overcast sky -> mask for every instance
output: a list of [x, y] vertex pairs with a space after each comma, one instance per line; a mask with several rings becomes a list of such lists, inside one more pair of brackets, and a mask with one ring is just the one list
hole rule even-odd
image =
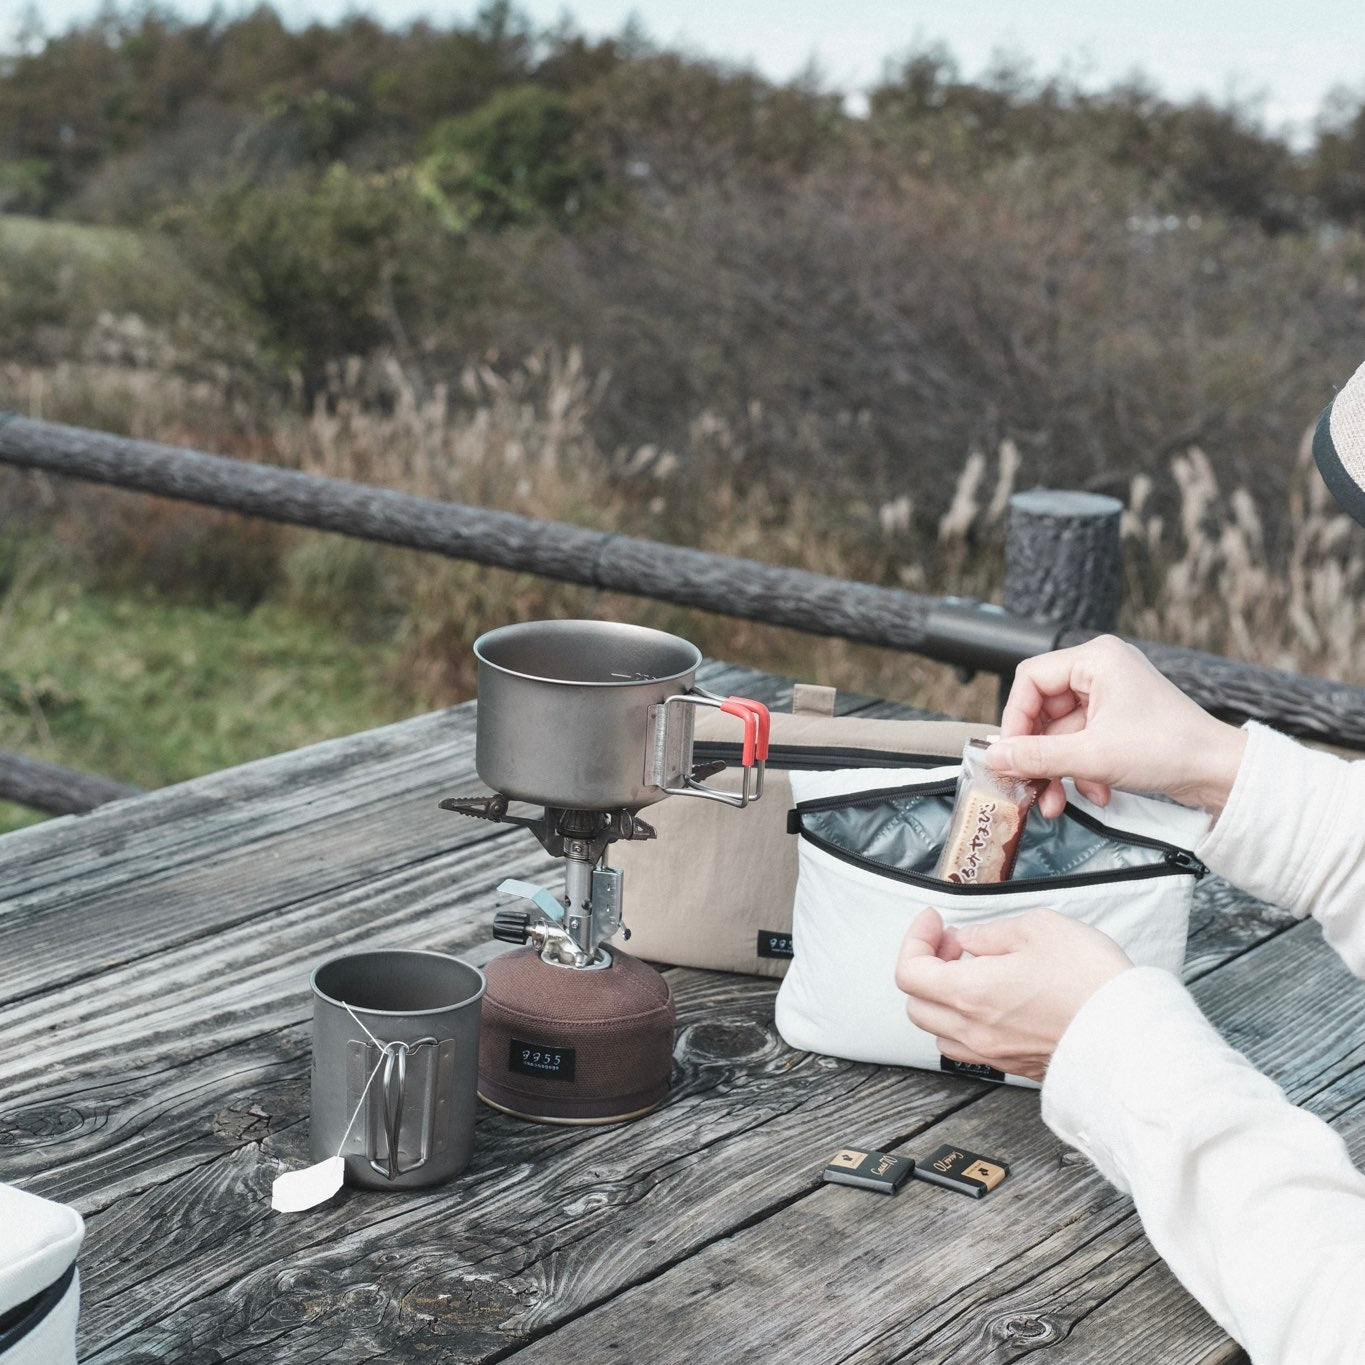
[[[652, 37], [665, 44], [756, 66], [769, 77], [785, 80], [815, 58], [831, 86], [852, 93], [876, 80], [886, 60], [914, 46], [944, 42], [970, 76], [979, 73], [997, 49], [1029, 57], [1040, 75], [1068, 69], [1087, 85], [1105, 85], [1140, 68], [1169, 96], [1263, 96], [1267, 124], [1305, 131], [1330, 87], [1344, 84], [1365, 96], [1365, 0], [1132, 0], [1107, 4], [1086, 0], [676, 0], [521, 0], [521, 8], [546, 26], [568, 12], [582, 29], [595, 36], [619, 32], [630, 14], [637, 14]], [[423, 15], [437, 22], [469, 18], [479, 4], [408, 0], [275, 0], [289, 23], [336, 18], [357, 8], [396, 25]], [[44, 0], [39, 9], [49, 34], [96, 12], [98, 0]], [[198, 16], [208, 12], [211, 0], [180, 0], [178, 11]], [[3, 0], [0, 11], [18, 16], [16, 0]]]

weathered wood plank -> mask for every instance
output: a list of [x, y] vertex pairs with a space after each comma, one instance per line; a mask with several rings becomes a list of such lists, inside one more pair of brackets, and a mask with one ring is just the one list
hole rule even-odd
[[988, 1199], [978, 1203], [914, 1182], [893, 1201], [844, 1187], [812, 1186], [806, 1196], [763, 1221], [717, 1241], [660, 1276], [547, 1334], [515, 1357], [530, 1364], [584, 1358], [589, 1342], [597, 1342], [595, 1358], [608, 1362], [775, 1358], [796, 1362], [943, 1358], [932, 1348], [935, 1332], [955, 1329], [965, 1314], [983, 1326], [957, 1360], [1010, 1359], [1012, 1354], [980, 1356], [981, 1336], [1005, 1346], [1034, 1345], [1032, 1331], [1012, 1325], [1018, 1310], [992, 1311], [1001, 1288], [1061, 1255], [1061, 1246], [1094, 1233], [1122, 1216], [1123, 1199], [1086, 1166], [1062, 1165], [1062, 1145], [1036, 1120], [1037, 1096], [1014, 1090], [986, 1097], [918, 1135], [899, 1150], [911, 1155], [947, 1141], [1003, 1157], [1012, 1165], [1011, 1179]]
[[[1061, 1360], [1156, 1359], [1173, 1362], [1237, 1358], [1221, 1333], [1170, 1279], [1145, 1274], [1157, 1260], [1128, 1213], [1132, 1251], [1104, 1272], [1118, 1276], [1102, 1318], [1094, 1297], [1092, 1238], [1128, 1205], [1084, 1163], [1062, 1158], [1060, 1146], [1021, 1106], [1037, 1100], [1017, 1092], [994, 1092], [905, 1147], [911, 1155], [942, 1139], [1005, 1157], [1014, 1167], [1010, 1181], [981, 1205], [942, 1204], [941, 1192], [914, 1185], [895, 1203], [842, 1189], [817, 1191], [545, 1336], [516, 1357], [528, 1364], [575, 1358], [595, 1341], [598, 1358], [669, 1363], [729, 1350], [738, 1358], [762, 1358], [782, 1343], [786, 1360], [970, 1362], [1009, 1360], [1046, 1346]], [[1300, 925], [1259, 946], [1198, 983], [1195, 994], [1229, 1039], [1297, 1096], [1356, 1083], [1365, 1057], [1358, 1026], [1358, 987], [1311, 925]], [[946, 1245], [934, 1221], [951, 1216], [961, 1235]], [[1075, 1268], [1035, 1283], [1042, 1242], [1042, 1264]], [[780, 1285], [782, 1313], [754, 1313]], [[1156, 1319], [1171, 1339], [1154, 1352], [1151, 1323]], [[1064, 1202], [1080, 1191], [1091, 1203], [1073, 1210]], [[1058, 1293], [1058, 1283], [1079, 1286], [1079, 1294]], [[1296, 1025], [1306, 1016], [1315, 1020], [1311, 1034]], [[915, 1256], [920, 1244], [934, 1247], [933, 1257]], [[1048, 1292], [1020, 1295], [1027, 1283]]]
[[468, 708], [455, 708], [266, 758], [153, 791], [115, 810], [97, 810], [80, 818], [57, 819], [0, 837], [0, 863], [6, 870], [5, 898], [0, 914], [12, 914], [14, 903], [54, 885], [71, 885], [98, 873], [113, 881], [143, 857], [147, 836], [173, 838], [193, 856], [202, 857], [218, 848], [223, 837], [238, 838], [273, 810], [300, 807], [337, 788], [354, 787], [361, 797], [367, 785], [382, 786], [414, 759], [433, 749], [458, 754], [473, 746], [473, 717]]
[[[771, 1113], [765, 1109], [752, 1110], [752, 1096], [745, 1097], [746, 1083], [741, 1081], [732, 1092], [726, 1095], [727, 1118], [734, 1118], [733, 1110], [738, 1110], [742, 1120], [751, 1120], [756, 1136], [747, 1159], [750, 1165], [741, 1164], [741, 1168], [751, 1171], [759, 1182], [758, 1192], [768, 1201], [745, 1205], [733, 1206], [734, 1193], [723, 1182], [718, 1188], [721, 1195], [720, 1222], [718, 1228], [713, 1228], [710, 1235], [723, 1235], [746, 1217], [761, 1217], [766, 1210], [779, 1206], [793, 1194], [789, 1184], [780, 1181], [773, 1185], [770, 1168], [773, 1163], [773, 1154], [782, 1152], [784, 1162], [787, 1158], [791, 1134], [768, 1129]], [[757, 1016], [749, 1016], [740, 1022], [728, 1021], [714, 1000], [709, 1000], [705, 1009], [698, 1009], [694, 1024], [685, 1024], [680, 1044], [681, 1053], [686, 1056], [689, 1052], [712, 1060], [739, 1057], [743, 1063], [773, 1049], [775, 1044], [770, 1034], [770, 1008], [764, 1000]], [[874, 1143], [886, 1143], [885, 1127], [881, 1133], [860, 1131], [854, 1135], [849, 1127], [834, 1125], [855, 1123], [855, 1111], [841, 1104], [842, 1119], [838, 1114], [832, 1115], [832, 1125], [821, 1134], [825, 1146], [832, 1147], [860, 1137]], [[297, 1159], [301, 1160], [303, 1139], [299, 1116], [306, 1111], [306, 1091], [301, 1075], [291, 1090], [286, 1083], [276, 1093], [297, 1105], [294, 1126], [288, 1130], [288, 1141], [297, 1143]], [[724, 1162], [728, 1179], [737, 1159], [721, 1148], [710, 1150], [715, 1145], [714, 1134], [707, 1132], [703, 1140], [708, 1153], [707, 1164], [698, 1168], [696, 1178], [709, 1186], [717, 1186], [712, 1173], [716, 1166]], [[571, 1169], [566, 1173], [563, 1168], [554, 1169], [547, 1165], [546, 1178], [562, 1188], [574, 1189], [579, 1175], [579, 1165], [585, 1158], [575, 1150], [566, 1157]], [[74, 1174], [79, 1184], [97, 1169], [98, 1155], [85, 1159], [96, 1163], [86, 1170], [73, 1172], [67, 1163], [61, 1163], [53, 1170], [53, 1187], [49, 1192], [62, 1193], [65, 1180]], [[628, 1256], [629, 1239], [618, 1223], [610, 1222], [603, 1233], [615, 1249], [613, 1254]], [[735, 979], [717, 978], [722, 984], [715, 989], [739, 991], [752, 1002], [755, 983]], [[638, 1142], [644, 1154], [654, 1151], [658, 1138], [631, 1137], [631, 1142]], [[467, 939], [457, 938], [439, 945], [459, 951], [466, 951]], [[806, 1153], [812, 1168], [818, 1170], [823, 1148]], [[582, 1239], [581, 1233], [576, 1231], [564, 1239], [573, 1247]], [[508, 1120], [498, 1120], [504, 1125], [526, 1132], [530, 1126], [516, 1124]], [[823, 1111], [834, 1107], [826, 1094], [816, 1108]], [[327, 1272], [331, 1280], [339, 1276], [344, 1282], [347, 1278], [341, 1268]], [[288, 1119], [278, 1117], [262, 1120], [269, 1128]], [[679, 972], [678, 977], [686, 979], [699, 979], [703, 974]], [[189, 1266], [197, 1273], [203, 1269], [189, 1254]], [[181, 1245], [176, 1251], [180, 1259], [185, 1260], [189, 1249]], [[90, 1296], [98, 1292], [98, 1286], [88, 1286], [87, 1303], [94, 1302]], [[1001, 1130], [1014, 1131], [1010, 1126], [997, 1124], [994, 1132], [997, 1136]], [[677, 1149], [677, 1138], [671, 1135], [666, 1144], [672, 1149]], [[672, 1111], [682, 1102], [679, 1094], [665, 1113]], [[956, 1136], [956, 1140], [967, 1140], [957, 1128], [947, 1136]], [[614, 1206], [615, 1196], [603, 1199], [604, 1207]], [[216, 1111], [213, 1117], [219, 1129], [223, 1126], [223, 1120]], [[978, 1139], [982, 1146], [988, 1146], [991, 1133]], [[49, 1146], [45, 1155], [50, 1162], [57, 1155]], [[132, 1188], [146, 1188], [146, 1173], [144, 1168], [142, 1185], [133, 1184]], [[584, 1269], [581, 1274], [585, 1281], [592, 1283], [591, 1276]], [[215, 1241], [211, 1249], [211, 1255], [217, 1255], [220, 1249]], [[771, 988], [769, 984], [760, 993], [770, 998]], [[571, 1311], [556, 1301], [555, 1308], [559, 1311]], [[159, 1279], [155, 1282], [159, 1294], [165, 1287]], [[176, 1159], [183, 1159], [183, 1154], [178, 1148], [174, 1151]], [[639, 1135], [644, 1131], [640, 1125], [635, 1125], [634, 1132]], [[810, 1187], [808, 1179], [804, 1186], [798, 1182], [797, 1190]], [[183, 1141], [184, 1132], [176, 1133], [176, 1141]], [[484, 1130], [481, 1125], [479, 1142], [482, 1146]], [[338, 1244], [339, 1254], [345, 1251], [345, 1244]], [[1012, 1160], [1018, 1160], [1014, 1152], [1006, 1153]], [[188, 1114], [189, 1126], [193, 1128], [193, 1116]], [[317, 926], [325, 931], [330, 927], [325, 923]], [[751, 1167], [756, 1157], [757, 1161], [756, 1174]], [[229, 1293], [225, 1286], [215, 1293]], [[385, 904], [381, 899], [377, 906], [382, 910]], [[214, 1102], [221, 1098], [226, 1102], [229, 1096], [218, 1096]], [[836, 1071], [847, 1064], [835, 1064]], [[152, 1301], [153, 1306], [159, 1301], [154, 1294]], [[676, 1116], [681, 1117], [684, 1112], [679, 1108]], [[1031, 1097], [1020, 1097], [1035, 1104]], [[548, 1130], [529, 1130], [543, 1134]], [[267, 1259], [263, 1271], [272, 1263]], [[158, 1197], [154, 1189], [149, 1197]], [[684, 1123], [690, 1124], [693, 1119], [687, 1118]], [[92, 1220], [92, 1228], [97, 1225], [97, 1220]], [[656, 1228], [647, 1228], [653, 1234]], [[640, 1229], [631, 1229], [638, 1235]], [[328, 1238], [329, 1246], [334, 1238]], [[746, 1124], [745, 1132], [751, 1131]], [[120, 1201], [121, 1208], [126, 1201]]]
[[[160, 949], [272, 914], [282, 906], [423, 860], [436, 852], [471, 847], [506, 830], [436, 809], [441, 796], [481, 790], [473, 765], [473, 708], [463, 707], [281, 755], [161, 790], [110, 811], [49, 823], [0, 840], [0, 1003], [33, 996], [130, 961], [144, 961]], [[700, 674], [706, 685], [751, 692], [778, 701], [790, 684], [729, 665], [708, 663]], [[53, 953], [53, 913], [60, 914], [62, 952]]]
[[1121, 502], [1109, 496], [1078, 491], [1035, 489], [1013, 494], [1009, 499], [1003, 602], [1006, 610], [1019, 616], [1102, 632], [1117, 629], [1121, 594]]
[[[538, 1324], [567, 1313], [809, 1188], [811, 1166], [852, 1127], [870, 1139], [890, 1143], [978, 1091], [978, 1087], [928, 1074], [908, 1075], [790, 1055], [771, 1032], [771, 988], [720, 974], [674, 973], [681, 1025], [678, 1080], [669, 1106], [635, 1125], [578, 1132], [528, 1124], [490, 1113], [479, 1124], [472, 1170], [450, 1187], [397, 1200], [354, 1190], [307, 1218], [280, 1219], [267, 1211], [267, 1188], [278, 1159], [303, 1160], [302, 1126], [289, 1127], [235, 1160], [209, 1188], [194, 1187], [193, 1222], [158, 1259], [154, 1278], [135, 1260], [87, 1280], [86, 1360], [136, 1359], [139, 1350], [167, 1359], [171, 1347], [212, 1341], [217, 1349], [255, 1351], [298, 1316], [289, 1306], [301, 1281], [327, 1297], [326, 1322], [310, 1319], [309, 1338], [325, 1337], [345, 1354], [424, 1347], [462, 1360], [514, 1345]], [[90, 1219], [93, 1259], [103, 1266], [102, 1245], [128, 1246], [187, 1206], [174, 1180]], [[462, 1279], [496, 1291], [498, 1313], [488, 1324], [459, 1317]], [[363, 1283], [389, 1306], [362, 1324], [346, 1309]], [[413, 1302], [436, 1304], [433, 1281], [453, 1296], [435, 1320], [410, 1311]]]
[[[351, 942], [425, 943], [483, 961], [494, 885], [502, 875], [543, 876], [553, 865], [524, 832], [454, 821], [484, 836], [466, 847], [428, 841], [421, 827], [380, 833], [394, 860], [355, 861], [348, 881], [328, 861], [314, 883], [280, 893], [328, 807], [333, 782], [381, 808], [387, 791], [426, 782], [411, 765], [434, 741], [429, 717], [375, 749], [338, 747], [329, 778], [318, 764], [310, 797], [294, 799], [287, 760], [240, 805], [276, 802], [269, 831], [233, 831], [220, 857], [204, 833], [228, 802], [208, 798], [171, 838], [181, 882], [146, 888], [147, 949], [74, 984], [55, 975], [43, 992], [0, 1012], [0, 1031], [17, 1046], [0, 1060], [0, 1175], [75, 1201], [89, 1213], [85, 1339], [96, 1360], [323, 1360], [500, 1358], [542, 1332], [548, 1343], [712, 1255], [717, 1245], [750, 1247], [752, 1236], [831, 1193], [814, 1183], [827, 1152], [851, 1139], [889, 1147], [938, 1126], [948, 1136], [1009, 1134], [1009, 1159], [1041, 1164], [1036, 1233], [975, 1290], [982, 1305], [1027, 1306], [1029, 1281], [1059, 1265], [1057, 1284], [1092, 1283], [1090, 1314], [1152, 1264], [1122, 1201], [1086, 1168], [1059, 1186], [1047, 1176], [1061, 1150], [1034, 1120], [1007, 1124], [985, 1106], [1037, 1102], [948, 1078], [867, 1068], [789, 1053], [771, 1033], [772, 982], [672, 971], [683, 1023], [675, 1097], [659, 1114], [623, 1128], [574, 1133], [484, 1115], [470, 1173], [442, 1191], [396, 1200], [352, 1191], [318, 1214], [290, 1221], [268, 1213], [268, 1183], [282, 1163], [302, 1164], [306, 1147], [308, 967]], [[88, 913], [124, 893], [127, 931], [136, 934], [137, 845], [176, 825], [175, 817], [147, 821], [139, 808], [163, 794], [128, 803], [128, 828], [109, 822], [94, 853], [61, 829], [46, 836], [66, 849], [0, 919], [66, 928], [63, 896], [87, 887]], [[1237, 897], [1207, 882], [1201, 887], [1200, 970], [1280, 929], [1275, 912], [1240, 924]], [[1314, 1075], [1314, 1102], [1349, 1110], [1360, 1101], [1348, 1069], [1329, 1062]], [[186, 937], [175, 916], [187, 894], [224, 898], [216, 927]], [[707, 685], [778, 697], [781, 683], [716, 670]], [[1083, 1232], [1114, 1228], [1114, 1255], [1082, 1264]], [[919, 1238], [925, 1247], [942, 1244], [943, 1207]], [[0, 876], [27, 867], [0, 839]], [[888, 1251], [878, 1275], [905, 1274]], [[84, 952], [83, 943], [57, 939], [61, 954]], [[897, 713], [846, 697], [845, 708]], [[829, 1276], [830, 1243], [818, 1248]]]
[[[307, 970], [324, 955], [358, 939], [419, 943], [455, 935], [458, 950], [477, 958], [490, 952], [486, 927], [497, 898], [491, 887], [504, 875], [553, 880], [558, 870], [527, 835], [490, 826], [490, 839], [379, 873], [339, 891], [329, 890], [274, 909], [264, 933], [254, 917], [101, 974], [97, 991], [78, 981], [28, 999], [0, 1014], [11, 1049], [0, 1070], [7, 1101], [0, 1137], [11, 1144], [7, 1168], [12, 1175], [43, 1172], [42, 1192], [61, 1194], [80, 1187], [84, 1168], [65, 1180], [63, 1150], [45, 1146], [25, 1151], [20, 1135], [60, 1129], [71, 1140], [84, 1133], [98, 1138], [89, 1159], [95, 1161], [118, 1137], [116, 1096], [134, 1104], [123, 1125], [140, 1122], [136, 1088], [143, 1076], [194, 1063], [243, 1039], [271, 1033], [307, 1018]], [[1223, 913], [1208, 926], [1208, 956], [1220, 946], [1224, 957], [1243, 950], [1247, 939], [1235, 914]], [[84, 1115], [72, 1098], [89, 1086], [100, 1086], [97, 1111]], [[108, 1057], [117, 1057], [123, 1087], [110, 1090]], [[62, 1084], [53, 1090], [46, 1067], [54, 1060], [63, 1064]], [[230, 860], [225, 866], [234, 878], [250, 873]], [[50, 1035], [59, 1029], [60, 1046]]]
[[[1157, 642], [1133, 639], [1134, 643], [1166, 677], [1207, 711], [1237, 724], [1253, 719], [1299, 737], [1365, 752], [1365, 689], [1323, 678], [1294, 673]], [[1093, 630], [1066, 630], [1057, 641], [1062, 648], [1078, 644], [1094, 636]]]
[[[370, 853], [363, 878], [355, 865], [338, 878], [334, 861], [325, 863], [332, 880], [314, 875], [314, 854], [294, 873], [301, 847], [318, 836], [307, 826], [296, 836], [287, 810], [275, 842], [223, 853], [207, 865], [192, 861], [181, 877], [139, 880], [135, 858], [122, 883], [102, 887], [84, 903], [93, 919], [122, 913], [144, 941], [164, 923], [171, 931], [131, 960], [101, 966], [97, 989], [68, 977], [62, 963], [85, 960], [86, 942], [62, 941], [60, 957], [53, 963], [50, 915], [31, 913], [25, 918], [50, 986], [0, 1014], [0, 1024], [14, 1047], [0, 1077], [8, 1101], [0, 1125], [10, 1178], [33, 1173], [43, 1191], [59, 1197], [82, 1190], [129, 1130], [139, 1132], [149, 1110], [168, 1103], [154, 1086], [143, 1102], [146, 1075], [183, 1081], [182, 1069], [217, 1062], [230, 1082], [232, 1047], [237, 1039], [264, 1039], [264, 1060], [232, 1063], [246, 1073], [279, 1063], [276, 1034], [307, 1017], [306, 972], [321, 957], [358, 937], [418, 943], [457, 932], [453, 946], [479, 961], [493, 950], [486, 932], [497, 897], [491, 888], [505, 875], [554, 880], [559, 871], [526, 833], [437, 813], [424, 789], [420, 811], [442, 821], [446, 847], [417, 857], [406, 845], [420, 841], [419, 815], [395, 801], [397, 826], [382, 843], [404, 851], [394, 867]], [[249, 908], [209, 933], [185, 938], [179, 903], [191, 897], [204, 904], [247, 902]], [[172, 1125], [154, 1144], [140, 1143], [130, 1172], [102, 1172], [106, 1200], [150, 1163], [157, 1169], [163, 1147], [178, 1152], [189, 1135]], [[77, 913], [73, 893], [63, 880], [60, 898], [41, 907], [61, 915], [63, 930]], [[410, 757], [386, 750], [388, 784], [409, 772]], [[752, 678], [714, 669], [709, 677], [759, 691]], [[47, 1065], [59, 1059], [64, 1065], [60, 1084], [53, 1088]], [[377, 783], [371, 766], [353, 784], [367, 791]], [[50, 1036], [56, 1027], [68, 1046], [55, 1057]], [[468, 830], [476, 838], [462, 844], [447, 833]], [[109, 1057], [117, 1058], [118, 1081], [109, 1076]], [[430, 739], [429, 717], [414, 728]], [[63, 1142], [29, 1142], [56, 1133]], [[315, 795], [304, 802], [310, 810], [323, 802]], [[366, 811], [359, 822], [375, 837]], [[446, 901], [453, 910], [433, 914]]]
[[[508, 868], [516, 875], [534, 876], [551, 870], [548, 855], [503, 831], [498, 837], [278, 911], [264, 928], [252, 920], [161, 952], [152, 964], [140, 961], [101, 974], [95, 989], [81, 982], [10, 1007], [0, 1017], [8, 1047], [0, 1055], [0, 1089], [6, 1097], [5, 1115], [38, 1103], [77, 1104], [86, 1093], [100, 1122], [87, 1125], [114, 1142], [121, 1135], [106, 1132], [114, 1115], [109, 1087], [162, 1077], [203, 1057], [309, 1018], [308, 976], [316, 962], [359, 942], [408, 947], [437, 940], [486, 958], [493, 950], [488, 930], [497, 882]], [[45, 1171], [38, 1185], [56, 1180], [62, 1169], [62, 1152], [50, 1146], [38, 1155]]]
[[1215, 876], [1205, 876], [1196, 887], [1191, 913], [1183, 977], [1187, 984], [1215, 970], [1231, 958], [1297, 923], [1290, 911], [1257, 900]]
[[824, 634], [912, 649], [924, 643], [924, 620], [932, 600], [920, 594], [473, 506], [442, 502], [388, 489], [0, 413], [0, 461], [218, 507], [269, 519], [442, 554], [450, 557]]

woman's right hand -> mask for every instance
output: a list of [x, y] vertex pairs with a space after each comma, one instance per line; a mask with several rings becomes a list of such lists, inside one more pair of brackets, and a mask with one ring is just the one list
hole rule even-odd
[[1165, 678], [1138, 649], [1112, 636], [1101, 636], [1084, 644], [1027, 659], [1019, 666], [1001, 721], [1001, 738], [988, 749], [987, 764], [994, 769], [1018, 778], [1050, 780], [1038, 803], [1046, 816], [1057, 817], [1066, 802], [1060, 777], [1071, 777], [1082, 794], [1101, 805], [1107, 804], [1111, 787], [1167, 795], [1184, 805], [1220, 812], [1233, 785], [1245, 745], [1246, 733], [1209, 715]]

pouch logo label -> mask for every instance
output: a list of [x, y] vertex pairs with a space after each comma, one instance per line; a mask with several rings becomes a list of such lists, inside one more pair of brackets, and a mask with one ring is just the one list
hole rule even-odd
[[793, 935], [789, 932], [759, 930], [757, 936], [757, 956], [764, 958], [783, 959], [794, 959]]
[[551, 1047], [543, 1044], [526, 1042], [512, 1038], [509, 1048], [509, 1070], [523, 1074], [556, 1080], [573, 1081], [575, 1077], [575, 1049]]
[[940, 1070], [946, 1073], [995, 1082], [1004, 1082], [1006, 1073], [984, 1064], [959, 1061], [940, 1055]]

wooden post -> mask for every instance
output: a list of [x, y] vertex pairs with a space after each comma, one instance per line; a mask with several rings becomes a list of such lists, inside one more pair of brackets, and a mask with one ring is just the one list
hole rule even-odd
[[[1109, 496], [1083, 492], [1038, 489], [1011, 496], [1005, 558], [1004, 608], [1012, 614], [1052, 623], [1062, 629], [1086, 629], [1102, 633], [1117, 630], [1121, 588], [1120, 501]], [[1000, 704], [1003, 710], [1013, 675], [1001, 677]]]

